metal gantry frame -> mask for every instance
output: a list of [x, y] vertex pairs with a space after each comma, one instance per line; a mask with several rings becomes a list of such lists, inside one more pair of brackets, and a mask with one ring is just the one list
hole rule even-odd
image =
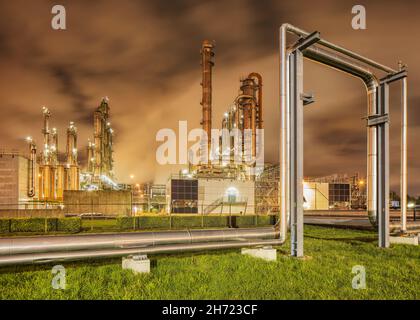
[[[366, 86], [368, 101], [367, 131], [368, 139], [367, 163], [368, 191], [368, 212], [370, 220], [374, 225], [378, 225], [378, 246], [383, 247], [389, 247], [389, 83], [403, 79], [403, 119], [406, 119], [407, 103], [406, 83], [407, 71], [403, 70], [397, 71], [343, 48], [321, 39], [319, 32], [308, 33], [289, 24], [283, 24], [280, 29], [280, 98], [282, 119], [281, 124], [281, 149], [280, 162], [281, 166], [280, 197], [280, 220], [289, 221], [291, 232], [291, 255], [297, 257], [303, 256], [303, 110], [303, 106], [313, 102], [313, 97], [303, 92], [303, 57], [323, 64], [361, 79]], [[286, 42], [287, 31], [301, 37], [294, 45], [287, 47]], [[362, 64], [368, 65], [388, 74], [379, 81], [370, 69], [366, 68]], [[401, 147], [402, 159], [406, 159], [406, 134]], [[402, 190], [406, 190], [407, 179], [403, 172], [401, 181]], [[402, 209], [402, 232], [406, 224], [406, 215]], [[281, 233], [283, 238], [286, 233], [287, 223], [283, 223]], [[330, 51], [322, 50], [319, 46], [327, 47]], [[402, 162], [402, 171], [407, 168]], [[403, 191], [402, 198], [406, 196]]]

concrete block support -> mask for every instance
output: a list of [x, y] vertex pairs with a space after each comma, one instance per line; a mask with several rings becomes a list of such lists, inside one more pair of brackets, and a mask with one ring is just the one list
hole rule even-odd
[[142, 256], [136, 256], [126, 257], [122, 258], [122, 269], [127, 269], [131, 270], [136, 273], [150, 273], [150, 260], [144, 255], [140, 255]]
[[268, 261], [276, 261], [277, 259], [277, 251], [271, 247], [266, 247], [262, 248], [242, 248], [241, 253], [241, 254], [250, 256]]
[[390, 239], [390, 243], [397, 244], [402, 244], [415, 245], [419, 245], [419, 235], [415, 236], [409, 236], [405, 237], [391, 236]]

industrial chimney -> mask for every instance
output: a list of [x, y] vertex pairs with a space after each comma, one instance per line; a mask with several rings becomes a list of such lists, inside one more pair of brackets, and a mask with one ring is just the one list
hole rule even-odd
[[202, 46], [201, 54], [202, 58], [202, 63], [201, 61], [202, 69], [202, 99], [201, 103], [202, 107], [202, 119], [201, 124], [203, 129], [207, 134], [207, 145], [208, 155], [210, 155], [211, 147], [211, 140], [212, 118], [212, 69], [214, 65], [213, 59], [214, 55], [213, 48], [214, 48], [214, 44], [207, 40], [204, 40]]

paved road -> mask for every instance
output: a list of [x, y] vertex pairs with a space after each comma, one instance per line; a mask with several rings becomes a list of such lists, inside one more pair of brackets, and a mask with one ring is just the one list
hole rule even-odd
[[360, 228], [370, 228], [372, 227], [367, 217], [366, 218], [360, 217], [336, 217], [316, 216], [304, 216], [304, 224], [326, 225], [343, 226], [348, 226]]
[[[350, 227], [364, 229], [371, 229], [373, 228], [366, 216], [364, 217], [359, 215], [357, 216], [336, 216], [314, 215], [313, 214], [304, 217], [304, 224], [324, 225], [339, 226], [346, 227]], [[408, 219], [408, 230], [411, 232], [416, 232], [420, 230], [420, 221], [413, 222], [412, 219]], [[399, 219], [391, 217], [391, 223], [390, 223], [392, 227], [399, 228]]]

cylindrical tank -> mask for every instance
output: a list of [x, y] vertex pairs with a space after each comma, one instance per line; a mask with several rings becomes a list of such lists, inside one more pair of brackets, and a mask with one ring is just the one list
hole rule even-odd
[[65, 165], [58, 165], [56, 168], [56, 186], [57, 184], [56, 193], [56, 198], [58, 199], [62, 199], [63, 197], [63, 191], [66, 190], [66, 174]]
[[67, 130], [67, 143], [66, 147], [67, 163], [69, 165], [77, 165], [77, 129], [72, 121], [70, 124]]
[[58, 163], [58, 133], [56, 128], [53, 128], [51, 133], [50, 140], [51, 138], [50, 145], [50, 163], [53, 165], [57, 165]]
[[243, 139], [244, 149], [243, 147], [244, 156], [247, 161], [251, 160], [251, 157], [255, 157], [254, 149], [255, 141], [255, 119], [256, 113], [252, 111], [255, 107], [255, 98], [256, 88], [255, 83], [253, 78], [246, 77], [248, 78], [241, 80], [241, 85], [240, 89], [242, 93], [242, 97], [240, 100], [240, 104], [242, 109], [243, 119]]
[[48, 165], [44, 165], [40, 168], [41, 174], [40, 180], [41, 179], [40, 183], [42, 187], [41, 192], [42, 190], [41, 198], [44, 200], [49, 200], [51, 196], [51, 167]]

